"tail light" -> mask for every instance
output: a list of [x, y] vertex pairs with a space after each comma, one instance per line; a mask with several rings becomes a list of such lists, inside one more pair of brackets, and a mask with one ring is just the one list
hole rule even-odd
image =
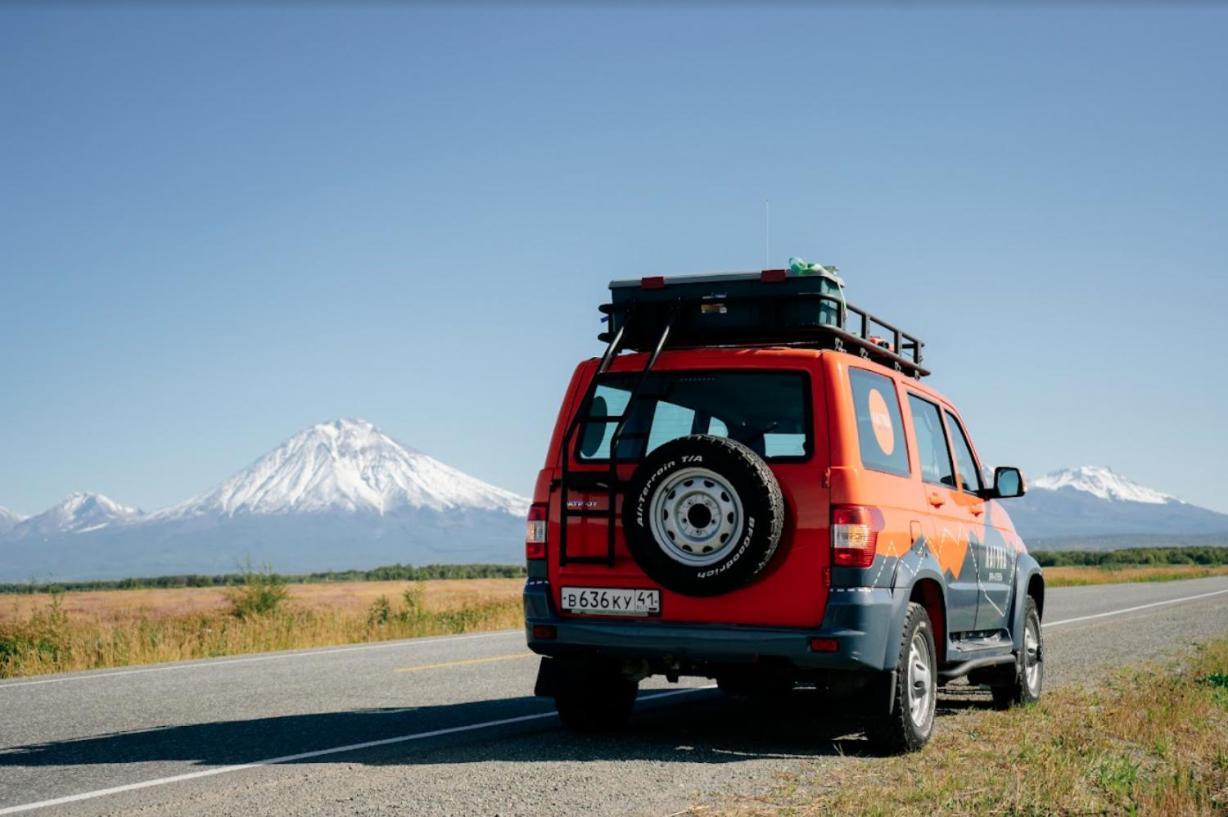
[[547, 522], [548, 510], [547, 504], [532, 504], [528, 510], [525, 546], [525, 555], [527, 560], [537, 560], [546, 558]]
[[877, 543], [877, 536], [883, 525], [882, 514], [877, 508], [849, 505], [833, 507], [831, 529], [833, 564], [840, 566], [864, 568], [871, 566], [873, 562]]

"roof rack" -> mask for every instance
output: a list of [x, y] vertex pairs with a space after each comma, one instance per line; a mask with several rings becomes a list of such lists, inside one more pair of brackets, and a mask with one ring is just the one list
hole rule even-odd
[[919, 379], [931, 373], [922, 366], [924, 342], [917, 337], [845, 301], [838, 277], [789, 275], [787, 270], [764, 270], [758, 273], [648, 278], [611, 282], [611, 302], [598, 307], [610, 324], [598, 337], [608, 344], [621, 333], [621, 347], [637, 351], [654, 352], [667, 325], [668, 348], [769, 345], [825, 348], [856, 354]]

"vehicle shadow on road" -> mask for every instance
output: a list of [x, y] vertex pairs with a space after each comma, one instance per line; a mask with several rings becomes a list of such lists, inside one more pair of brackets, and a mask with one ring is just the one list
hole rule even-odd
[[[805, 690], [773, 703], [733, 699], [713, 689], [656, 701], [646, 692], [626, 730], [602, 735], [575, 735], [562, 730], [548, 701], [530, 697], [395, 709], [374, 709], [286, 715], [239, 720], [225, 720], [120, 732], [0, 749], [0, 769], [172, 762], [212, 766], [248, 763], [266, 759], [287, 758], [278, 762], [388, 764], [437, 764], [494, 761], [522, 762], [642, 759], [683, 762], [728, 763], [761, 758], [801, 758], [870, 753], [856, 720], [834, 715], [832, 704]], [[965, 708], [986, 706], [974, 696], [943, 696], [938, 707], [940, 718]], [[379, 741], [387, 744], [297, 759], [287, 756]], [[491, 723], [540, 713], [547, 716], [508, 723]]]

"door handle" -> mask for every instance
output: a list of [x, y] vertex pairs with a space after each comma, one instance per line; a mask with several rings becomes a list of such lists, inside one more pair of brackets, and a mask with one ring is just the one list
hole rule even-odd
[[945, 504], [945, 499], [937, 492], [930, 492], [928, 495], [928, 500], [930, 505], [936, 508]]
[[981, 506], [972, 506], [968, 508], [972, 515], [979, 517], [984, 513], [984, 508]]

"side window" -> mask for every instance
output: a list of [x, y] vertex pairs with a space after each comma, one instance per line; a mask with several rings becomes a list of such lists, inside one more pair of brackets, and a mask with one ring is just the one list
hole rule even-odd
[[856, 418], [861, 460], [864, 467], [908, 477], [910, 471], [896, 387], [890, 378], [858, 368], [850, 368], [849, 375]]
[[947, 420], [952, 432], [952, 441], [962, 490], [975, 493], [982, 488], [981, 478], [965, 432], [958, 419], [949, 411], [945, 411]]
[[939, 409], [937, 405], [914, 394], [908, 394], [923, 481], [955, 488], [955, 480], [951, 457], [944, 432]]

